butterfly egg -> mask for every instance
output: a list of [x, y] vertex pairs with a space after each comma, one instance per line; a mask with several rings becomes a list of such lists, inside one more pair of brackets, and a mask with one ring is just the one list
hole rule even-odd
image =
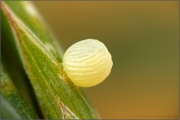
[[87, 87], [94, 86], [100, 83], [105, 80], [106, 77], [110, 74], [113, 63], [112, 60], [111, 55], [104, 44], [101, 42], [97, 40], [93, 39], [87, 39], [78, 42], [69, 47], [65, 53], [63, 59], [63, 66], [64, 70], [73, 83], [78, 86], [83, 87]]

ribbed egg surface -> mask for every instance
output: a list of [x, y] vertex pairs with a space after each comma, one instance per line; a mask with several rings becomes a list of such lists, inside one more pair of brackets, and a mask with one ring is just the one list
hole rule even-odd
[[63, 59], [63, 64], [64, 70], [74, 84], [81, 87], [87, 87], [94, 86], [100, 83], [110, 74], [113, 63], [112, 60], [111, 55], [104, 44], [101, 42], [97, 40], [93, 39], [87, 39], [78, 42], [69, 47], [65, 53]]

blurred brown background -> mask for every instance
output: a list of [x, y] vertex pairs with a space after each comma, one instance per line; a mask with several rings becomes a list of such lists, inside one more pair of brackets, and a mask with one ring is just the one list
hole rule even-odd
[[101, 118], [149, 118], [153, 118], [170, 119], [179, 117], [179, 93], [178, 95], [179, 87], [179, 65], [178, 61], [179, 55], [178, 51], [179, 49], [179, 20], [178, 22], [179, 14], [179, 3], [174, 1], [166, 1], [162, 2], [154, 1], [148, 1], [144, 2], [140, 1], [132, 2], [126, 2], [118, 1], [114, 2], [106, 1], [87, 1], [71, 2], [59, 1], [54, 2], [43, 1], [39, 2], [34, 2], [36, 6], [44, 18], [59, 40], [65, 50], [71, 45], [76, 42], [84, 39], [91, 38], [97, 39], [103, 42], [107, 47], [112, 55], [114, 64], [110, 76], [102, 83], [94, 87], [88, 88], [85, 89], [89, 97], [92, 104], [99, 114]]

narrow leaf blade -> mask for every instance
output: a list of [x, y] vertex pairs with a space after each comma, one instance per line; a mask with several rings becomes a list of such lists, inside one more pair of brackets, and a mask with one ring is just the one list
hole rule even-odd
[[[15, 117], [20, 117], [22, 119], [36, 119], [38, 118], [34, 111], [33, 110], [27, 103], [23, 97], [21, 95], [17, 89], [14, 85], [14, 82], [13, 84], [12, 80], [6, 71], [4, 69], [6, 68], [2, 68], [3, 67], [1, 63], [1, 92], [2, 94], [3, 95], [1, 99], [4, 103], [4, 105], [3, 105], [5, 109], [3, 109], [2, 108], [2, 112], [4, 112], [4, 115], [5, 113], [5, 111], [3, 110], [6, 110], [10, 112], [9, 114], [15, 114], [11, 117], [15, 116], [13, 117], [17, 118]], [[10, 118], [6, 115], [4, 117]]]
[[19, 49], [20, 49], [22, 58], [23, 58], [23, 62], [26, 69], [25, 69], [28, 74], [30, 78], [37, 96], [48, 118], [55, 119], [62, 118], [66, 117], [66, 112], [67, 110], [78, 118], [89, 119], [96, 118], [96, 116], [79, 91], [76, 86], [65, 77], [64, 79], [63, 74], [63, 70], [61, 66], [53, 56], [45, 49], [44, 45], [39, 38], [28, 29], [11, 11], [5, 4], [2, 5], [3, 9], [8, 17], [14, 29], [18, 39], [17, 41]]
[[23, 23], [37, 36], [44, 45], [46, 49], [47, 50], [55, 57], [57, 61], [62, 62], [63, 50], [61, 45], [60, 47], [60, 45], [55, 37], [51, 32], [50, 28], [46, 25], [45, 21], [41, 18], [41, 16], [38, 12], [34, 6], [32, 2], [28, 1], [6, 1], [6, 3], [11, 10], [12, 10], [16, 16], [20, 18]]

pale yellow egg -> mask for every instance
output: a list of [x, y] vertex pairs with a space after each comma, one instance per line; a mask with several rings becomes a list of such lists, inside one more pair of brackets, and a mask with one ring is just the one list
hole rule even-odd
[[87, 87], [94, 86], [100, 83], [105, 80], [108, 75], [110, 74], [111, 70], [113, 64], [111, 55], [104, 44], [101, 42], [97, 40], [93, 39], [87, 39], [78, 42], [69, 47], [65, 53], [63, 59], [63, 66], [64, 70], [73, 83], [78, 86], [83, 87]]

